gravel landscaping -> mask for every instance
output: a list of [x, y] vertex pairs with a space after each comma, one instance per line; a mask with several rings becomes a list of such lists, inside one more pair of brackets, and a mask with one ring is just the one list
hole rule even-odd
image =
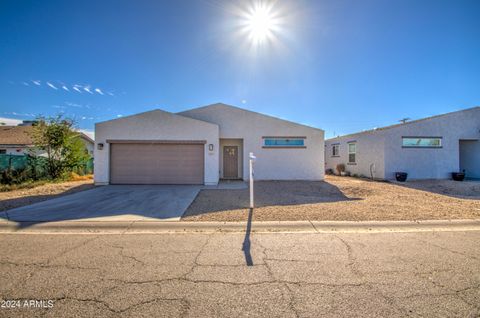
[[5, 192], [0, 192], [0, 211], [4, 211], [10, 209], [28, 205], [38, 202], [73, 193], [93, 188], [93, 180], [83, 180], [81, 181], [73, 181], [58, 183], [52, 183], [43, 185], [28, 189], [24, 189]]
[[[440, 219], [469, 219], [480, 218], [480, 182], [459, 182], [444, 180], [410, 181], [402, 184], [364, 180], [347, 177], [327, 176], [324, 182], [288, 181], [260, 181], [255, 183], [256, 207], [253, 213], [253, 221], [308, 220], [348, 220], [353, 221], [376, 220], [417, 220]], [[202, 190], [183, 216], [183, 221], [246, 221], [248, 216], [248, 189], [240, 190]]]

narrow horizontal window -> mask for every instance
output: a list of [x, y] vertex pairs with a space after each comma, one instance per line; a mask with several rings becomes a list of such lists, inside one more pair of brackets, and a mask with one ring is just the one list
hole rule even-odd
[[402, 137], [402, 146], [404, 147], [419, 148], [441, 148], [442, 146], [442, 138], [440, 137]]
[[305, 146], [303, 138], [265, 138], [264, 141], [264, 147], [293, 147], [291, 148], [299, 147], [303, 147]]

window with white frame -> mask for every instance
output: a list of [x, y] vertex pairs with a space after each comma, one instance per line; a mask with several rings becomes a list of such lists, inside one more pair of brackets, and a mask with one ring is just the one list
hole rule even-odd
[[402, 137], [402, 147], [407, 148], [441, 148], [442, 146], [442, 137]]
[[332, 157], [338, 157], [339, 155], [339, 144], [333, 144], [332, 147]]
[[348, 143], [348, 163], [356, 163], [356, 143], [352, 142], [350, 143]]

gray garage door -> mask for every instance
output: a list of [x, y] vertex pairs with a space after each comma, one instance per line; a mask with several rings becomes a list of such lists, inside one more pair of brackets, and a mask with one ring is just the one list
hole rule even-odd
[[204, 184], [204, 144], [158, 144], [136, 143], [111, 143], [110, 148], [110, 184]]

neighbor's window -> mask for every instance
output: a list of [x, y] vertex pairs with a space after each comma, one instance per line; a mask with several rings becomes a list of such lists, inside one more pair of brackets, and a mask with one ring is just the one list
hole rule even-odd
[[441, 148], [442, 146], [442, 138], [440, 137], [402, 137], [402, 145], [403, 147], [420, 148]]
[[0, 154], [6, 154], [6, 149], [0, 149]]
[[337, 157], [335, 156], [339, 156], [339, 144], [335, 144], [333, 145], [332, 146], [332, 156]]
[[275, 147], [293, 147], [291, 148], [300, 147], [304, 147], [304, 138], [277, 138], [267, 137], [269, 138], [264, 138], [264, 147], [270, 147], [274, 148]]
[[356, 143], [349, 143], [348, 146], [348, 157], [349, 163], [356, 163]]

